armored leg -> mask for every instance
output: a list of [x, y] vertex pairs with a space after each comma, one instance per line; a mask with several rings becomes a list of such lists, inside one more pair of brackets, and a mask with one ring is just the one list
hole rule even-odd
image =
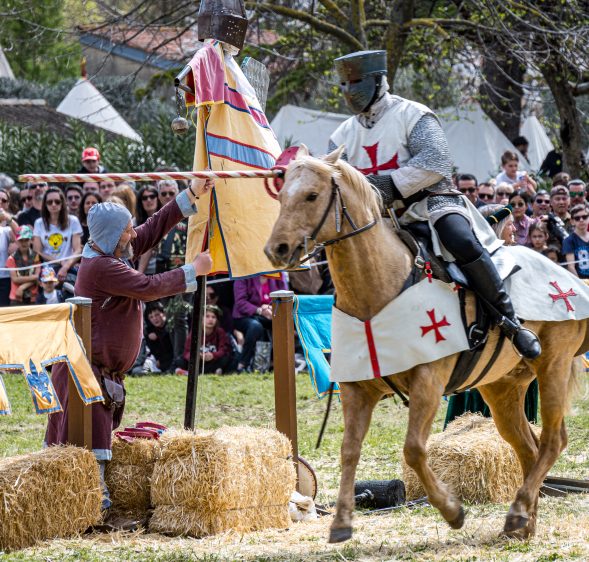
[[483, 248], [473, 232], [469, 222], [465, 217], [457, 213], [453, 213], [440, 218], [435, 224], [435, 228], [442, 243], [445, 247], [455, 258], [468, 280], [474, 291], [486, 302], [498, 325], [511, 340], [520, 354], [527, 359], [533, 359], [539, 356], [541, 352], [540, 342], [535, 334], [531, 331], [522, 327], [516, 316], [511, 300], [488, 252]]

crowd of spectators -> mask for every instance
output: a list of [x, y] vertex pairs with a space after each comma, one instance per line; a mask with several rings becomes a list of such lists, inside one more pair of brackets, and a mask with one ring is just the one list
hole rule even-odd
[[[124, 206], [130, 211], [135, 225], [141, 225], [186, 187], [183, 183], [170, 180], [139, 184], [108, 181], [58, 185], [34, 182], [17, 187], [10, 178], [0, 173], [0, 306], [60, 303], [72, 295], [81, 251], [88, 238], [87, 216], [92, 205], [109, 200]], [[583, 278], [589, 278], [589, 209], [585, 182], [559, 171], [539, 182], [520, 168], [517, 153], [507, 151], [501, 156], [502, 169], [496, 177], [481, 182], [471, 173], [459, 173], [454, 178], [454, 184], [488, 220], [498, 236], [507, 244], [526, 245]], [[299, 294], [324, 294], [334, 292], [327, 267], [318, 259], [319, 265], [307, 271], [280, 275], [264, 275], [236, 281], [217, 278], [206, 287], [206, 312], [203, 344], [199, 350], [202, 370], [206, 373], [246, 372], [271, 368], [271, 291], [289, 287]], [[186, 373], [189, 365], [191, 338], [191, 300], [180, 295], [145, 305], [144, 343], [132, 373], [159, 372]], [[154, 249], [136, 260], [133, 267], [147, 275], [155, 275], [184, 265], [188, 230], [187, 221], [182, 221]], [[105, 173], [97, 149], [90, 147], [83, 150], [80, 173]], [[525, 139], [520, 139], [519, 150], [525, 156]]]

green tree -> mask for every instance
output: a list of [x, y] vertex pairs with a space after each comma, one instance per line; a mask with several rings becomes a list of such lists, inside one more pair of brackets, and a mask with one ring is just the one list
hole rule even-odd
[[1, 24], [0, 29], [0, 43], [14, 72], [17, 77], [52, 82], [71, 76], [78, 75], [81, 56], [81, 50], [76, 37], [66, 24], [63, 0], [4, 0], [0, 9]]

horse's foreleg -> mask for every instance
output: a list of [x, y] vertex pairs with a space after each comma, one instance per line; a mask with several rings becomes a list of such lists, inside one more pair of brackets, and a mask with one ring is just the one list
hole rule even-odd
[[539, 490], [548, 472], [566, 446], [567, 442], [567, 435], [564, 420], [564, 416], [567, 405], [567, 395], [568, 379], [571, 375], [571, 369], [572, 363], [570, 359], [549, 362], [537, 369], [541, 401], [542, 432], [541, 433], [537, 461], [531, 468], [524, 480], [523, 486], [519, 489], [507, 515], [504, 530], [507, 534], [529, 525], [530, 514], [536, 515]]
[[425, 489], [430, 503], [439, 510], [451, 527], [456, 529], [461, 528], [464, 522], [464, 512], [460, 502], [443, 482], [439, 480], [427, 463], [426, 444], [443, 392], [443, 387], [433, 372], [426, 366], [420, 366], [415, 369], [411, 376], [409, 393], [410, 397], [408, 429], [404, 447], [404, 456], [407, 463], [416, 473]]
[[[525, 416], [524, 409], [524, 403], [527, 386], [513, 385], [514, 380], [502, 379], [496, 382], [478, 388], [490, 409], [498, 431], [503, 438], [512, 446], [518, 457], [522, 470], [524, 480], [530, 473], [537, 461], [538, 453], [538, 440], [532, 431], [531, 427]], [[536, 512], [538, 496], [537, 495], [531, 509], [527, 513], [527, 523], [521, 528], [507, 535], [518, 538], [526, 538], [535, 534]]]
[[341, 449], [341, 479], [336, 508], [336, 515], [330, 529], [329, 542], [333, 543], [342, 542], [352, 537], [352, 515], [355, 505], [354, 494], [355, 474], [360, 455], [362, 443], [370, 424], [372, 412], [380, 396], [376, 393], [368, 391], [363, 385], [355, 383], [341, 383], [340, 389], [344, 420], [344, 434]]

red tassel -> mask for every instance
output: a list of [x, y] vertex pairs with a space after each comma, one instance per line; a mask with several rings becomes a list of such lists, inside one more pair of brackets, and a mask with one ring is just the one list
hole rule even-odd
[[425, 274], [427, 277], [429, 282], [432, 283], [433, 273], [431, 267], [431, 263], [428, 261], [426, 261], [424, 270]]

